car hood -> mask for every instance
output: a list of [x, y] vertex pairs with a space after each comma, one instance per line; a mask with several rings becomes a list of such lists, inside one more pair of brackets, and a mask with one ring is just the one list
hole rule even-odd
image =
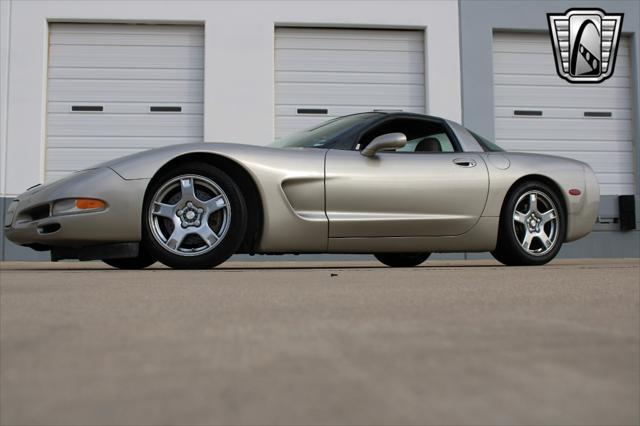
[[285, 152], [293, 154], [294, 161], [299, 161], [299, 155], [295, 155], [294, 152], [313, 151], [314, 155], [325, 150], [318, 148], [280, 148], [245, 144], [217, 142], [213, 143], [197, 143], [173, 145], [149, 150], [112, 160], [101, 164], [95, 167], [109, 167], [125, 179], [147, 179], [153, 177], [157, 170], [169, 161], [184, 155], [213, 154], [232, 160], [240, 164], [262, 164], [267, 167], [277, 159], [286, 156]]

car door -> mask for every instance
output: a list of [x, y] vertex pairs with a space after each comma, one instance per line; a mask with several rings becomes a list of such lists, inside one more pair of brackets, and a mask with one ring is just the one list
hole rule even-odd
[[[450, 152], [445, 149], [417, 152], [409, 146], [396, 152], [378, 152], [374, 157], [365, 157], [357, 150], [329, 150], [326, 156], [326, 211], [329, 222], [329, 238], [356, 237], [386, 237], [449, 236], [462, 234], [471, 229], [478, 220], [484, 208], [488, 190], [488, 172], [481, 155], [456, 151], [452, 142]], [[377, 133], [396, 131], [407, 133], [416, 147], [422, 136], [415, 128], [385, 124]], [[452, 138], [451, 133], [442, 131], [439, 136], [446, 135]]]

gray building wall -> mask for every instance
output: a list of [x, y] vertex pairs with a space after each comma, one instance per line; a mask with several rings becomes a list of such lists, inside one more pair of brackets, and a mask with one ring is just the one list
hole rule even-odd
[[[492, 43], [494, 30], [502, 30], [548, 32], [547, 13], [563, 13], [570, 8], [600, 8], [609, 13], [625, 13], [621, 35], [631, 37], [632, 59], [632, 74], [634, 82], [634, 111], [635, 133], [634, 137], [636, 218], [636, 228], [640, 228], [640, 198], [638, 194], [640, 179], [638, 168], [640, 161], [639, 137], [640, 133], [640, 104], [639, 69], [640, 45], [638, 37], [640, 30], [640, 1], [515, 1], [493, 0], [460, 0], [460, 37], [463, 125], [490, 139], [495, 139], [493, 76]], [[564, 245], [559, 257], [640, 257], [640, 230], [621, 232], [617, 224], [597, 224], [592, 233], [586, 238]], [[604, 217], [618, 217], [618, 196], [607, 195], [601, 198], [600, 215]]]

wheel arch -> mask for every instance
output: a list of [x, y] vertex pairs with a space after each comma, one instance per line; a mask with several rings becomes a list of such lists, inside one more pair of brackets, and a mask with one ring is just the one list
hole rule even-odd
[[564, 232], [563, 241], [566, 237], [569, 226], [568, 222], [569, 218], [567, 201], [559, 184], [554, 180], [545, 175], [537, 174], [529, 174], [521, 177], [514, 182], [511, 185], [503, 198], [500, 211], [500, 222], [502, 222], [504, 210], [511, 195], [517, 187], [523, 183], [533, 181], [537, 181], [547, 185], [552, 189], [560, 201], [562, 209], [565, 215], [566, 222]]
[[[214, 153], [202, 152], [193, 152], [180, 155], [171, 159], [155, 171], [150, 181], [153, 182], [156, 178], [167, 170], [177, 165], [192, 162], [206, 163], [223, 171], [229, 175], [235, 183], [239, 186], [246, 203], [248, 212], [247, 223], [247, 229], [238, 253], [245, 253], [254, 254], [260, 242], [264, 224], [264, 209], [261, 195], [258, 186], [250, 173], [246, 168], [236, 161], [228, 157]], [[148, 185], [145, 194], [145, 200], [148, 195], [148, 192], [151, 185]]]

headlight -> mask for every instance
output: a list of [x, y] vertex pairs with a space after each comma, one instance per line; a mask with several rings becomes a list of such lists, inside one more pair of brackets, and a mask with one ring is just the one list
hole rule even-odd
[[18, 203], [18, 201], [17, 200], [13, 200], [9, 205], [9, 206], [6, 212], [4, 225], [9, 227], [12, 223], [15, 216], [16, 211]]
[[103, 200], [84, 198], [77, 199], [65, 199], [57, 201], [53, 204], [52, 215], [60, 215], [84, 212], [98, 211], [106, 209], [106, 204]]

